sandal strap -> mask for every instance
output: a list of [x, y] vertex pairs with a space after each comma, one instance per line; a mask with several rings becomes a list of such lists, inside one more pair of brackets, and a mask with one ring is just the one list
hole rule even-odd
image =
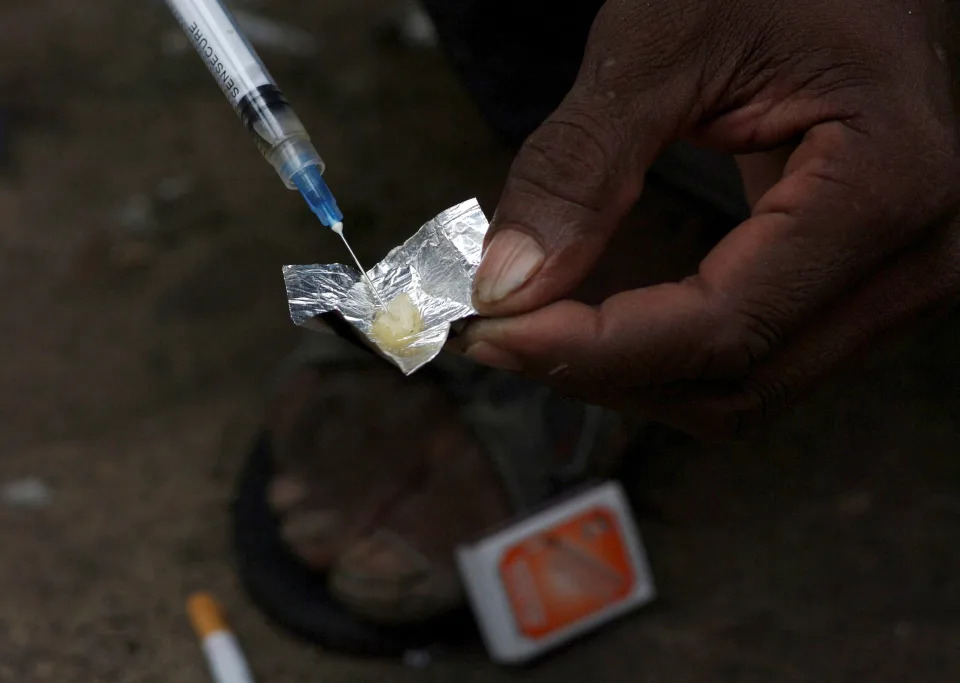
[[[511, 373], [482, 367], [454, 356], [442, 356], [433, 363], [451, 390], [462, 402], [461, 414], [484, 449], [502, 482], [514, 512], [521, 515], [539, 508], [545, 500], [572, 484], [603, 473], [607, 452], [612, 446], [612, 436], [621, 425], [620, 416], [615, 412], [562, 398], [548, 388], [523, 379]], [[579, 422], [580, 430], [570, 456], [564, 463], [558, 450], [556, 419], [568, 417]]]
[[[488, 456], [503, 485], [513, 511], [517, 514], [524, 514], [537, 508], [548, 498], [569, 485], [600, 474], [609, 457], [613, 434], [620, 424], [620, 416], [609, 410], [563, 399], [547, 388], [520, 378], [513, 374], [480, 366], [458, 357], [445, 353], [420, 372], [440, 384], [460, 405], [460, 414]], [[367, 351], [343, 339], [334, 332], [308, 332], [302, 343], [281, 363], [275, 382], [279, 385], [304, 364], [364, 364], [379, 361]], [[559, 418], [562, 423], [567, 418], [579, 421], [580, 431], [567, 462], [561, 461], [557, 446], [556, 423]]]

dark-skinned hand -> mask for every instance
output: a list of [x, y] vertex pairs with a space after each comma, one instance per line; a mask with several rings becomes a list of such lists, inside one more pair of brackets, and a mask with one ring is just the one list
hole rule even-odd
[[[910, 0], [608, 0], [593, 26], [578, 81], [557, 111], [530, 137], [514, 162], [492, 224], [475, 287], [475, 302], [485, 318], [469, 327], [460, 342], [467, 355], [483, 363], [515, 370], [589, 401], [633, 410], [702, 436], [738, 435], [782, 408], [841, 361], [888, 332], [954, 301], [960, 289], [960, 140], [952, 2]], [[729, 233], [686, 280], [617, 293], [595, 307], [567, 298], [587, 276], [641, 194], [646, 170], [662, 150], [680, 138], [737, 155], [753, 215]], [[638, 252], [637, 262], [658, 255]]]

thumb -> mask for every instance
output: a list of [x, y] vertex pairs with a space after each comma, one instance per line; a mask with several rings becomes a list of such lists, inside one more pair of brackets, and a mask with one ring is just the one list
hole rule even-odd
[[[623, 13], [640, 14], [645, 3], [608, 2], [599, 14], [590, 35], [584, 61], [574, 86], [557, 110], [527, 139], [512, 165], [486, 241], [485, 255], [475, 279], [474, 296], [475, 307], [484, 315], [500, 316], [528, 312], [568, 295], [584, 279], [641, 193], [644, 173], [661, 150], [692, 122], [696, 90], [695, 71], [683, 60], [649, 59], [642, 46], [645, 35], [631, 35], [633, 25], [654, 31], [649, 18], [633, 15], [625, 22]], [[662, 36], [655, 44], [658, 50], [664, 50]]]

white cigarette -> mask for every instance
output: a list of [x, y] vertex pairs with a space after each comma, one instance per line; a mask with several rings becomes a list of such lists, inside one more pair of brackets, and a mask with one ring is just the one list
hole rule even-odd
[[209, 593], [198, 593], [191, 596], [187, 603], [187, 611], [207, 659], [210, 672], [215, 683], [255, 683], [238, 642], [225, 620], [221, 607]]

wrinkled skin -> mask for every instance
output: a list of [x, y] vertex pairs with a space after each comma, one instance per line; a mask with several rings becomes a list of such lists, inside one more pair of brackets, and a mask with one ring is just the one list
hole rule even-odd
[[[957, 103], [957, 3], [896, 0], [608, 0], [594, 24], [578, 80], [558, 110], [530, 137], [516, 158], [492, 224], [475, 291], [477, 307], [487, 318], [469, 327], [461, 347], [479, 362], [515, 370], [587, 400], [634, 410], [704, 437], [742, 435], [781, 409], [840, 362], [887, 333], [953, 303], [960, 292], [960, 122]], [[641, 193], [646, 169], [667, 145], [682, 138], [736, 155], [753, 211], [751, 217], [729, 233], [686, 280], [617, 293], [595, 307], [566, 299], [587, 276]]]

